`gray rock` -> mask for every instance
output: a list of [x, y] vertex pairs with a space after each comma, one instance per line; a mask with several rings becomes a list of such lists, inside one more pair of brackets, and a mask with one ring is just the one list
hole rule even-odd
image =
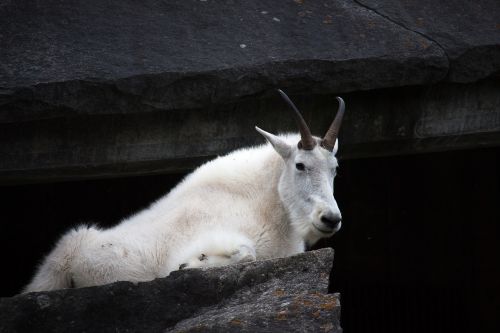
[[340, 158], [362, 158], [380, 156], [396, 155], [493, 147], [500, 146], [500, 81], [485, 80], [480, 82], [466, 84], [450, 83], [442, 83], [428, 87], [419, 87], [392, 89], [370, 92], [345, 99], [349, 109], [342, 126]]
[[[499, 6], [498, 0], [462, 1], [415, 0], [267, 1], [153, 1], [43, 1], [3, 1], [0, 6], [0, 184], [13, 184], [189, 171], [202, 162], [237, 148], [263, 141], [252, 128], [257, 124], [271, 131], [295, 130], [286, 105], [275, 96], [274, 88], [284, 88], [301, 107], [316, 134], [322, 135], [331, 118], [336, 102], [332, 95], [342, 93], [349, 109], [342, 133], [342, 155], [348, 158], [492, 146], [499, 143], [498, 103], [495, 93], [500, 67]], [[467, 92], [457, 98], [454, 93]]]
[[[224, 106], [169, 112], [160, 112], [129, 115], [117, 115], [63, 118], [0, 124], [0, 184], [11, 184], [165, 173], [188, 172], [205, 161], [233, 150], [266, 141], [254, 130], [255, 124], [274, 133], [297, 130], [289, 108], [277, 95], [273, 98], [258, 100], [254, 99]], [[345, 159], [407, 154], [498, 146], [500, 141], [500, 81], [486, 80], [477, 83], [462, 84], [446, 82], [427, 87], [406, 87], [353, 93], [342, 95], [346, 102], [347, 110], [341, 130], [339, 157]], [[291, 95], [309, 123], [314, 134], [323, 136], [331, 122], [337, 105], [335, 95]]]
[[328, 282], [333, 260], [333, 249], [323, 249], [291, 257], [209, 269], [193, 269], [174, 272], [168, 277], [134, 285], [128, 282], [122, 282], [96, 287], [24, 294], [9, 298], [0, 298], [0, 332], [180, 332], [209, 331], [250, 332], [301, 332], [306, 331], [341, 332], [339, 294], [327, 294]]
[[445, 1], [433, 0], [358, 0], [357, 2], [364, 5], [390, 20], [422, 35], [431, 40], [436, 42], [443, 48], [450, 60], [450, 70], [448, 79], [457, 82], [472, 82], [500, 73], [500, 2], [496, 0], [484, 0], [472, 1], [450, 0]]
[[66, 1], [48, 0], [43, 2], [20, 0], [3, 2], [0, 8], [0, 60], [1, 114], [8, 112], [13, 119], [25, 120], [86, 114], [134, 113], [158, 110], [191, 108], [230, 102], [242, 97], [265, 93], [273, 87], [309, 92], [340, 92], [436, 82], [443, 78], [449, 68], [445, 54], [437, 44], [384, 18], [352, 1], [216, 1], [131, 1]]

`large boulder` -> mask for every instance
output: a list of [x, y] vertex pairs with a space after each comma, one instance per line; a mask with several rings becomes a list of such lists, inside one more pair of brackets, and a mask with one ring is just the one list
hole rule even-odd
[[204, 332], [305, 332], [341, 332], [339, 294], [328, 294], [328, 283], [333, 261], [333, 249], [323, 249], [281, 259], [268, 260], [209, 269], [190, 269], [171, 273], [168, 277], [149, 282], [134, 284], [127, 282], [121, 282], [95, 287], [23, 294], [10, 298], [0, 298], [0, 332]]
[[[340, 92], [437, 82], [444, 77], [448, 69], [448, 61], [442, 49], [433, 41], [390, 21], [353, 1], [209, 1], [191, 0], [181, 1], [127, 0], [110, 2], [95, 1], [39, 1], [18, 0], [0, 5], [0, 55], [1, 121], [23, 120], [47, 117], [87, 114], [131, 113], [170, 109], [184, 109], [234, 101], [242, 97], [261, 94], [276, 86], [302, 92]], [[9, 117], [1, 116], [8, 109], [17, 111], [8, 113]]]

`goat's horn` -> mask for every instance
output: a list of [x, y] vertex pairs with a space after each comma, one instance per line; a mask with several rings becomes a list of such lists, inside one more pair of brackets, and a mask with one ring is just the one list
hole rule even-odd
[[336, 97], [339, 102], [338, 110], [334, 120], [333, 121], [321, 142], [321, 146], [329, 151], [333, 151], [335, 144], [338, 135], [345, 109], [345, 103], [341, 97]]
[[300, 112], [295, 105], [290, 99], [282, 90], [278, 89], [278, 91], [283, 98], [291, 107], [294, 111], [295, 118], [299, 127], [299, 130], [301, 135], [301, 139], [298, 144], [299, 149], [311, 150], [316, 146], [316, 142], [312, 136], [309, 128], [303, 118]]

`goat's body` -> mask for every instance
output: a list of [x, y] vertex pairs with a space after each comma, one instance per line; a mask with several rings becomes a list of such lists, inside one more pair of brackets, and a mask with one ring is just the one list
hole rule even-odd
[[[284, 166], [283, 160], [269, 144], [236, 151], [207, 163], [188, 176], [168, 194], [143, 211], [106, 230], [83, 226], [69, 232], [62, 238], [40, 267], [32, 282], [25, 288], [25, 292], [97, 285], [123, 280], [137, 282], [166, 276], [181, 265], [204, 253], [213, 254], [222, 258], [235, 249], [242, 246], [254, 249], [257, 259], [262, 259], [286, 256], [304, 251], [304, 233], [291, 222], [278, 192], [278, 185]], [[288, 142], [297, 142], [298, 136], [281, 137]]]
[[236, 151], [207, 163], [188, 176], [168, 194], [145, 210], [123, 221], [112, 229], [100, 230], [91, 226], [78, 228], [65, 234], [39, 268], [32, 282], [25, 288], [25, 292], [97, 285], [123, 280], [135, 282], [150, 280], [168, 275], [171, 271], [188, 267], [208, 267], [252, 260], [288, 256], [304, 251], [305, 243], [313, 244], [321, 238], [331, 236], [341, 228], [341, 214], [333, 195], [333, 182], [338, 164], [335, 155], [337, 148], [337, 137], [344, 111], [344, 101], [339, 97], [339, 110], [323, 139], [313, 137], [298, 110], [285, 93], [278, 91], [292, 108], [299, 126], [300, 135], [277, 136], [256, 128], [270, 144]]

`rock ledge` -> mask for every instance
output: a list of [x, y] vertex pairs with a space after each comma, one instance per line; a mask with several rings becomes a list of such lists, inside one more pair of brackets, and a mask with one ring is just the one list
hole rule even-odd
[[0, 299], [0, 332], [175, 332], [212, 331], [247, 332], [272, 331], [301, 332], [306, 331], [341, 332], [339, 294], [327, 294], [329, 277], [333, 261], [333, 249], [322, 249], [290, 257], [208, 269], [192, 269], [174, 272], [168, 277], [137, 284], [122, 282], [96, 287], [33, 293]]

